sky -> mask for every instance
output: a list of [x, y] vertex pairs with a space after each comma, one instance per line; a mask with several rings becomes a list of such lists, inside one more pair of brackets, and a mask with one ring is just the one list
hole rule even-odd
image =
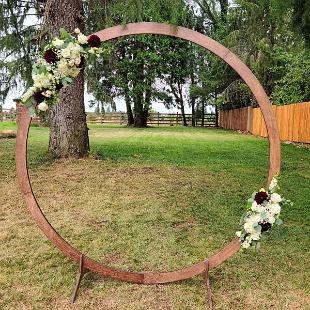
[[[3, 107], [3, 109], [9, 109], [13, 107], [15, 108], [15, 104], [14, 99], [17, 98], [21, 97], [22, 93], [23, 92], [13, 91], [15, 92], [11, 92], [5, 101]], [[166, 113], [173, 113], [179, 111], [179, 110], [175, 108], [171, 109], [166, 109], [163, 103], [156, 102], [158, 103], [152, 103], [152, 108], [155, 112]], [[89, 105], [89, 100], [92, 100], [92, 95], [85, 92], [85, 110], [86, 112], [90, 112], [94, 111], [94, 108], [90, 108]], [[126, 106], [124, 100], [120, 99], [116, 101], [116, 109], [117, 111], [126, 112]], [[191, 109], [190, 107], [186, 107], [185, 112], [187, 113], [191, 113]]]

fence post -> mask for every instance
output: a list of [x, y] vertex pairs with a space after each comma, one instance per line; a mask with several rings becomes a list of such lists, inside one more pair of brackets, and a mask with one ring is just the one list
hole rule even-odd
[[179, 115], [177, 111], [176, 124], [177, 125], [178, 125], [179, 119]]
[[249, 106], [247, 109], [247, 132], [252, 133], [253, 129], [253, 107]]
[[157, 121], [159, 127], [159, 115], [160, 113], [158, 111], [157, 116]]

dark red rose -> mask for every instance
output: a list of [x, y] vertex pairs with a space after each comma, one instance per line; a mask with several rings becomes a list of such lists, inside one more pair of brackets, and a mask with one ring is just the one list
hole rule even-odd
[[58, 82], [56, 85], [56, 90], [59, 91], [63, 86], [62, 82]]
[[259, 224], [262, 228], [261, 232], [262, 230], [262, 232], [267, 231], [273, 226], [269, 223], [267, 222], [265, 223], [259, 223]]
[[33, 97], [36, 103], [38, 103], [38, 104], [44, 101], [46, 98], [42, 93], [41, 91], [37, 91], [39, 92], [35, 92], [33, 95]]
[[100, 38], [96, 35], [93, 35], [89, 36], [89, 37], [87, 41], [90, 47], [94, 47], [99, 48], [101, 44], [101, 42]]
[[52, 49], [49, 49], [44, 53], [43, 58], [49, 63], [54, 63], [59, 60], [59, 59], [57, 55]]
[[268, 194], [266, 192], [262, 191], [261, 192], [257, 192], [255, 196], [255, 200], [257, 204], [261, 204], [266, 200], [268, 199]]

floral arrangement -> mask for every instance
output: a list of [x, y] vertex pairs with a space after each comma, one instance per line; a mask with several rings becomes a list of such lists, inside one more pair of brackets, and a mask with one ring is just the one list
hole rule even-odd
[[88, 37], [81, 33], [79, 29], [75, 29], [73, 34], [68, 33], [65, 29], [61, 28], [59, 37], [54, 37], [51, 42], [46, 46], [41, 54], [33, 65], [32, 77], [34, 84], [24, 94], [21, 99], [22, 104], [24, 104], [28, 107], [34, 107], [39, 110], [44, 111], [56, 104], [59, 100], [58, 94], [61, 88], [65, 87], [73, 82], [73, 79], [77, 77], [84, 65], [85, 59], [92, 55], [99, 57], [102, 51], [100, 38], [96, 35], [92, 35]]
[[263, 187], [259, 192], [254, 192], [251, 198], [249, 199], [246, 207], [247, 211], [243, 216], [240, 223], [242, 226], [242, 230], [236, 232], [236, 234], [239, 238], [242, 248], [246, 249], [250, 247], [253, 247], [257, 249], [260, 247], [260, 241], [264, 239], [266, 234], [274, 224], [280, 225], [284, 222], [280, 218], [281, 206], [292, 203], [288, 200], [287, 200], [277, 193], [275, 191], [279, 188], [277, 178], [274, 177], [271, 182], [267, 192]]

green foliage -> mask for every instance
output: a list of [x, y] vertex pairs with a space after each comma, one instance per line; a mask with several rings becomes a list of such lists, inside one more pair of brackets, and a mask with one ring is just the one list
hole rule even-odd
[[[42, 12], [41, 10], [42, 6], [39, 1], [33, 1], [9, 0], [0, 2], [0, 44], [1, 48], [0, 61], [0, 105], [2, 105], [9, 92], [10, 91], [17, 90], [21, 88], [30, 86], [31, 84], [32, 61], [38, 49], [38, 42], [36, 36], [38, 33], [39, 22]], [[29, 22], [29, 18], [36, 21], [36, 23]]]
[[[122, 96], [125, 99], [128, 113], [131, 113], [132, 106], [136, 125], [141, 126], [146, 125], [146, 117], [151, 106], [152, 101], [165, 98], [166, 101], [172, 101], [156, 85], [157, 79], [164, 75], [165, 53], [174, 45], [170, 43], [173, 39], [160, 36], [146, 35], [132, 37], [115, 40], [106, 44], [107, 48], [107, 52], [103, 60], [98, 65], [92, 64], [92, 67], [87, 69], [88, 77], [88, 88], [94, 95], [96, 100], [105, 102], [110, 105], [116, 97]], [[152, 21], [163, 22], [182, 25], [186, 22], [186, 12], [184, 4], [181, 0], [167, 0], [163, 1], [116, 1], [108, 3], [105, 7], [101, 6], [99, 1], [91, 4], [88, 9], [88, 13], [89, 25], [92, 31], [116, 24], [142, 21]], [[170, 60], [176, 58], [171, 55]], [[180, 69], [179, 73], [184, 75]]]
[[282, 50], [278, 52], [278, 61], [277, 65], [272, 68], [275, 75], [278, 76], [278, 80], [276, 80], [275, 85], [271, 97], [273, 103], [279, 105], [286, 105], [284, 104], [303, 102], [310, 101], [310, 78], [309, 74], [310, 70], [310, 60], [309, 55], [302, 52], [296, 53], [290, 53]]

